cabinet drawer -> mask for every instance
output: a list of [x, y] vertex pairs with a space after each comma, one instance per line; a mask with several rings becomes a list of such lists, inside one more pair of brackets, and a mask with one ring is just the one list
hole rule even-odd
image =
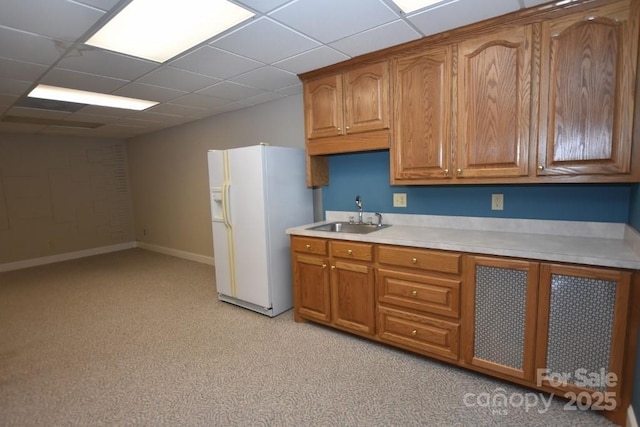
[[311, 254], [326, 255], [327, 253], [327, 241], [322, 239], [299, 237], [291, 237], [291, 249], [296, 252], [311, 253]]
[[379, 306], [378, 311], [378, 328], [380, 340], [403, 345], [423, 353], [437, 355], [451, 359], [457, 360], [459, 355], [459, 325], [454, 323]]
[[457, 253], [453, 253], [424, 249], [407, 248], [391, 246], [379, 246], [378, 253], [380, 263], [421, 269], [453, 274], [460, 274], [461, 255]]
[[335, 257], [366, 261], [372, 261], [373, 257], [373, 244], [357, 243], [346, 241], [332, 241], [330, 246], [331, 256]]
[[460, 292], [460, 281], [458, 280], [435, 277], [426, 275], [402, 272], [380, 268], [378, 272], [378, 302], [397, 305], [421, 311], [455, 318], [459, 318]]

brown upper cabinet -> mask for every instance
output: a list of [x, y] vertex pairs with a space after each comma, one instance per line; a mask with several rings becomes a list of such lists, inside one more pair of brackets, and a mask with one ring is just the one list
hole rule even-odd
[[330, 154], [372, 150], [389, 148], [390, 108], [389, 87], [390, 83], [389, 68], [389, 60], [362, 65], [344, 72], [310, 79], [304, 81], [304, 100], [307, 160], [307, 185], [312, 186], [328, 185], [328, 169], [325, 155]]
[[393, 108], [394, 114], [393, 141], [390, 155], [391, 159], [391, 173], [392, 183], [399, 183], [405, 180], [437, 179], [450, 177], [452, 148], [451, 122], [452, 114], [452, 59], [451, 46], [431, 49], [394, 60], [392, 64], [392, 72], [394, 83], [394, 95]]
[[468, 40], [458, 44], [458, 103], [456, 159], [455, 174], [457, 178], [507, 177], [525, 176], [528, 172], [528, 153], [530, 138], [531, 92], [531, 26], [522, 26]]
[[[514, 177], [527, 175], [531, 106], [531, 26], [526, 26], [502, 31], [465, 41], [457, 45], [431, 49], [395, 60], [392, 70], [394, 85], [394, 123], [391, 159], [393, 183], [414, 183], [431, 180], [494, 177]], [[455, 59], [458, 68], [451, 66]]]
[[631, 15], [628, 2], [618, 2], [544, 22], [542, 26], [541, 60], [540, 131], [537, 171], [538, 175], [622, 174], [630, 172], [634, 103], [634, 89], [638, 47], [638, 17]]
[[640, 116], [635, 105], [640, 99], [638, 76], [638, 39], [640, 28], [640, 0], [585, 0], [544, 5], [506, 15], [404, 44], [302, 75], [304, 86], [309, 185], [326, 185], [329, 179], [326, 154], [390, 148], [390, 184], [441, 184], [591, 182], [640, 182]]
[[[342, 142], [350, 140], [344, 138], [335, 144], [325, 145], [336, 140], [325, 141], [325, 138], [346, 136], [390, 128], [389, 109], [389, 70], [388, 61], [367, 65], [342, 73], [320, 78], [307, 82], [304, 88], [306, 133], [310, 150], [314, 154], [324, 154], [353, 151], [360, 151], [357, 146], [352, 148], [343, 146]], [[314, 151], [316, 145], [321, 147]], [[358, 139], [352, 141], [357, 144]], [[386, 147], [388, 149], [388, 137]]]

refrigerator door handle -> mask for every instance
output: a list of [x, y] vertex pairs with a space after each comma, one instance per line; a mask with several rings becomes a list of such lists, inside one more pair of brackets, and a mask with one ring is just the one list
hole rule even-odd
[[230, 184], [226, 181], [223, 185], [222, 209], [223, 213], [223, 220], [225, 224], [228, 228], [232, 228], [231, 218], [230, 205]]

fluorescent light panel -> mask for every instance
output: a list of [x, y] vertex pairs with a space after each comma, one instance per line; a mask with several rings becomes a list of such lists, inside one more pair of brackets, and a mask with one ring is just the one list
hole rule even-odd
[[391, 0], [401, 8], [404, 13], [410, 13], [419, 9], [425, 8], [435, 4], [442, 3], [448, 0]]
[[89, 45], [154, 61], [163, 62], [196, 45], [252, 17], [254, 13], [225, 0], [134, 0], [89, 39], [85, 43]]
[[85, 91], [45, 85], [40, 84], [27, 95], [29, 97], [70, 102], [133, 110], [143, 110], [158, 104], [158, 102], [137, 99], [99, 93]]

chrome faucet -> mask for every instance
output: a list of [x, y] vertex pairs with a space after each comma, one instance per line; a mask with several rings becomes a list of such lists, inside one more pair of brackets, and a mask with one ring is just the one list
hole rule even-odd
[[375, 212], [377, 213], [373, 214], [377, 217], [377, 225], [378, 227], [382, 227], [383, 223], [382, 222], [382, 215], [383, 214]]
[[363, 216], [362, 205], [362, 201], [359, 195], [357, 196], [356, 197], [355, 202], [358, 209], [358, 223], [363, 223]]

